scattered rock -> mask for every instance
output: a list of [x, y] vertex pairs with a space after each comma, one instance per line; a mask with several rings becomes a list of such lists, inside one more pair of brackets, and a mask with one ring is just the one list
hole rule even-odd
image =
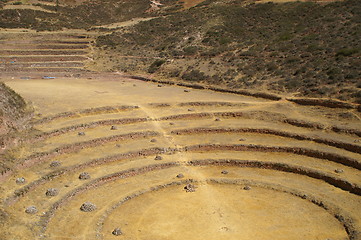
[[360, 140], [356, 139], [358, 140], [354, 140], [354, 143], [360, 143]]
[[193, 109], [188, 109], [189, 113], [190, 112], [196, 111]]
[[152, 139], [149, 141], [153, 143], [156, 142], [158, 141], [155, 139]]
[[115, 228], [112, 232], [113, 235], [117, 236], [122, 235], [122, 232], [120, 228]]
[[163, 85], [159, 84], [158, 83], [158, 87], [163, 87]]
[[84, 202], [80, 208], [81, 211], [86, 212], [91, 212], [95, 210], [96, 210], [96, 205], [90, 202], [85, 202], [85, 204]]
[[184, 92], [190, 92], [190, 90], [185, 89]]
[[38, 211], [36, 207], [34, 206], [30, 206], [26, 208], [25, 212], [29, 214], [36, 214]]
[[345, 172], [341, 169], [336, 169], [335, 172], [338, 173], [342, 173]]
[[86, 172], [82, 172], [81, 174], [80, 172], [79, 179], [82, 180], [90, 179], [90, 174]]
[[251, 187], [250, 186], [246, 186], [242, 189], [247, 190], [251, 190]]
[[53, 188], [49, 188], [51, 189], [47, 189], [46, 194], [46, 196], [55, 196], [59, 194], [57, 193], [59, 193], [57, 189]]
[[181, 173], [176, 176], [178, 178], [184, 178], [184, 175]]
[[119, 148], [122, 146], [119, 144], [114, 145]]
[[170, 122], [169, 125], [174, 125], [174, 123], [172, 122]]
[[19, 177], [21, 178], [17, 178], [16, 181], [17, 184], [24, 184], [26, 181], [24, 177]]
[[221, 171], [222, 174], [226, 174], [230, 173], [226, 170]]
[[50, 163], [50, 167], [57, 167], [61, 166], [61, 162], [59, 161], [54, 161]]
[[157, 155], [154, 160], [162, 160], [163, 159], [162, 156]]
[[85, 132], [78, 132], [78, 136], [85, 136]]
[[192, 184], [188, 184], [183, 188], [187, 191], [185, 192], [195, 192], [195, 188], [197, 187]]
[[239, 141], [245, 141], [247, 139], [240, 138]]
[[133, 84], [133, 87], [136, 87], [136, 84]]
[[218, 118], [216, 118], [215, 121], [220, 121], [220, 119]]
[[118, 129], [117, 126], [111, 126], [111, 128], [109, 129], [113, 130], [117, 130]]
[[305, 194], [300, 197], [303, 199], [307, 199], [308, 195], [306, 194]]

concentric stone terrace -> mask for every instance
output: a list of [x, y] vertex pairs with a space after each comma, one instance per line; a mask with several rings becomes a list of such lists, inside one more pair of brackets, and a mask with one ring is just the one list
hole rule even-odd
[[1, 239], [112, 239], [175, 240], [180, 239], [239, 240], [253, 239], [264, 240], [303, 239], [361, 240], [361, 170], [360, 115], [355, 108], [331, 108], [299, 105], [285, 99], [275, 100], [168, 85], [159, 85], [114, 75], [99, 77], [43, 79], [7, 79], [6, 83], [35, 105], [36, 114], [33, 123], [36, 130], [15, 149], [16, 159], [11, 171], [3, 171], [1, 178], [2, 192]]

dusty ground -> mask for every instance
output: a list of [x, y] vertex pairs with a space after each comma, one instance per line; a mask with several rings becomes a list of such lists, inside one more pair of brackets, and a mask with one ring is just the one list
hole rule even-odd
[[[283, 100], [275, 101], [230, 94], [136, 81], [117, 75], [92, 75], [75, 78], [58, 77], [54, 79], [43, 79], [35, 75], [30, 79], [11, 78], [3, 75], [2, 80], [34, 105], [36, 111], [35, 128], [39, 130], [14, 152], [16, 159], [13, 173], [2, 175], [1, 192], [2, 224], [1, 239], [179, 239], [361, 239], [358, 233], [361, 229], [360, 214], [361, 201], [359, 188], [361, 181], [359, 170], [361, 146], [358, 135], [332, 132], [332, 126], [361, 130], [358, 118], [343, 119], [342, 114], [360, 115], [354, 110], [331, 109], [316, 107], [305, 107]], [[289, 135], [282, 136], [256, 131], [264, 129], [350, 144], [354, 148], [349, 151], [339, 144], [334, 146]], [[293, 126], [281, 119], [294, 119], [325, 124], [324, 130]], [[310, 156], [281, 150], [288, 147], [323, 153]], [[79, 207], [85, 202], [95, 203], [97, 209], [91, 212], [82, 212]], [[54, 187], [60, 192], [55, 196], [46, 196], [46, 190]], [[30, 215], [24, 211], [28, 206], [36, 206], [38, 212]], [[78, 180], [80, 172], [88, 172], [92, 178], [85, 180]], [[194, 185], [195, 192], [188, 192], [183, 188], [189, 183]], [[111, 233], [116, 228], [121, 228], [122, 236], [116, 236]], [[26, 178], [25, 184], [15, 184], [18, 177]], [[201, 129], [219, 129], [213, 132], [201, 133]], [[353, 185], [353, 190], [341, 183], [337, 179]], [[342, 162], [340, 155], [356, 162]], [[56, 167], [49, 166], [55, 160], [62, 164]], [[111, 131], [111, 125], [118, 127]], [[246, 129], [256, 129], [250, 133]], [[243, 150], [236, 149], [243, 145]], [[183, 178], [177, 177], [182, 172]], [[231, 115], [236, 112], [244, 114]]]

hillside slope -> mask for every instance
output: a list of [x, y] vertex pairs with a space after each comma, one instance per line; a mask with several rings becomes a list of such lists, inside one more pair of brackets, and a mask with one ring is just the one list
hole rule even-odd
[[361, 2], [354, 0], [321, 4], [307, 2], [251, 4], [247, 5], [245, 1], [236, 0], [227, 2], [217, 1], [206, 1], [191, 9], [171, 14], [167, 17], [152, 19], [98, 38], [97, 44], [100, 50], [96, 67], [114, 71], [146, 72], [167, 78], [174, 77], [185, 81], [224, 86], [233, 89], [245, 88], [259, 89], [296, 96], [321, 97], [336, 97], [342, 100], [361, 102], [361, 68], [361, 44], [359, 40], [361, 33]]
[[[19, 8], [3, 9], [0, 4], [0, 28], [28, 28], [43, 31], [51, 30], [49, 31], [60, 30], [64, 28], [79, 29], [86, 29], [96, 25], [102, 25], [116, 22], [125, 21], [138, 17], [153, 16], [160, 14], [164, 11], [173, 6], [176, 1], [172, 0], [167, 0], [162, 6], [162, 8], [155, 12], [149, 11], [151, 8], [151, 2], [148, 0], [132, 0], [134, 1], [123, 0], [119, 1], [115, 0], [95, 0], [91, 1], [83, 1], [79, 4], [69, 4], [69, 1], [59, 1], [60, 3], [56, 5], [56, 1], [49, 1], [32, 4], [27, 4], [27, 8], [23, 8], [24, 3], [18, 1]], [[7, 3], [9, 5], [18, 3]], [[35, 10], [31, 9], [32, 6]]]

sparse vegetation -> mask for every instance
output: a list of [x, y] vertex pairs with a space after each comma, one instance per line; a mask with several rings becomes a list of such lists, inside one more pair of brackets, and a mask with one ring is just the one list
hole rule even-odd
[[[361, 76], [360, 63], [360, 54], [361, 44], [358, 37], [361, 32], [360, 24], [361, 8], [361, 1], [351, 0], [330, 3], [326, 5], [308, 2], [297, 2], [281, 4], [272, 3], [244, 5], [244, 1], [237, 0], [229, 4], [221, 3], [213, 4], [209, 2], [205, 5], [194, 7], [188, 11], [173, 13], [167, 17], [139, 23], [123, 32], [118, 32], [99, 37], [97, 41], [98, 46], [117, 49], [118, 54], [125, 55], [168, 58], [173, 60], [164, 64], [161, 71], [155, 71], [158, 75], [171, 76], [178, 76], [187, 81], [197, 81], [234, 88], [263, 88], [276, 93], [295, 92], [298, 96], [319, 97], [336, 97], [355, 101], [356, 85]], [[139, 63], [136, 70], [146, 72], [148, 67]], [[166, 71], [173, 71], [178, 68], [178, 75]], [[199, 72], [203, 72], [203, 76], [193, 77]], [[342, 91], [342, 89], [351, 87], [351, 91]], [[208, 64], [212, 61], [218, 64]]]
[[[10, 9], [0, 10], [0, 27], [7, 28], [14, 28], [25, 27], [43, 31], [44, 30], [58, 30], [64, 28], [88, 28], [95, 25], [100, 25], [129, 20], [135, 17], [150, 15], [144, 12], [149, 8], [149, 1], [145, 0], [137, 0], [129, 2], [125, 0], [121, 1], [109, 0], [104, 1], [96, 0], [89, 2], [85, 2], [79, 5], [54, 5], [56, 6], [42, 4], [41, 7], [47, 10], [53, 11], [53, 13], [38, 11], [27, 9]], [[13, 4], [21, 4], [21, 2], [16, 2]]]

